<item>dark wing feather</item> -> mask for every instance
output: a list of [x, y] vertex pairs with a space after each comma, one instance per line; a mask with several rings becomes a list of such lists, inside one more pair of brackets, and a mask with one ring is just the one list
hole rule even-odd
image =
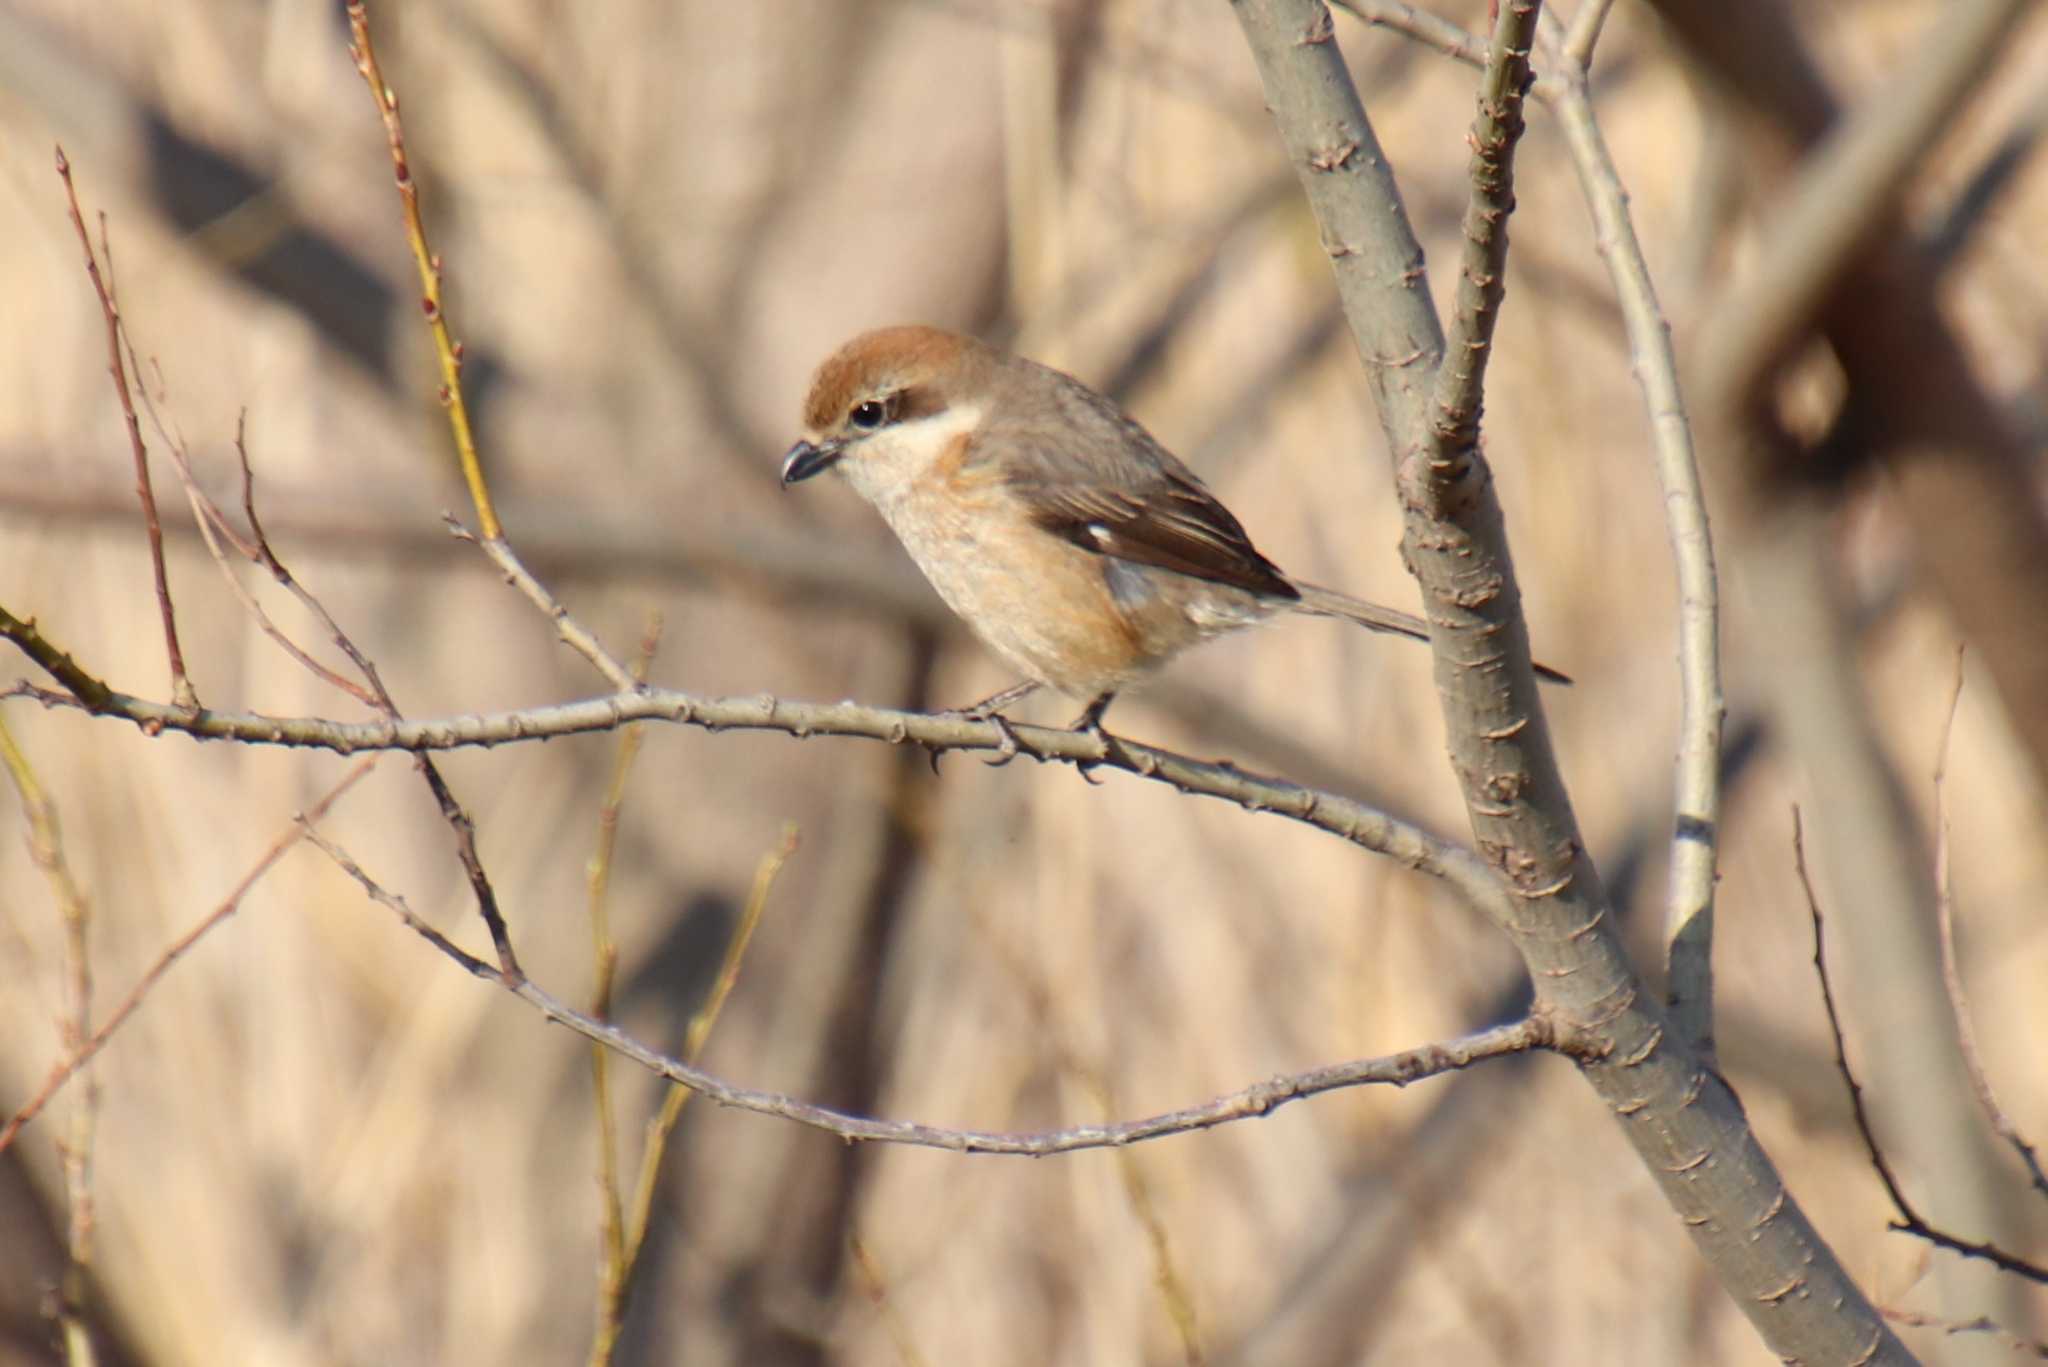
[[[1037, 425], [1019, 424], [995, 437], [1012, 452], [1029, 453], [1008, 463], [1004, 480], [1040, 526], [1088, 551], [1236, 587], [1264, 597], [1295, 599], [1300, 595], [1279, 569], [1256, 550], [1240, 523], [1182, 463], [1106, 399], [1060, 375], [1058, 394], [1061, 421]], [[1074, 455], [1075, 445], [1114, 456], [1085, 462]]]

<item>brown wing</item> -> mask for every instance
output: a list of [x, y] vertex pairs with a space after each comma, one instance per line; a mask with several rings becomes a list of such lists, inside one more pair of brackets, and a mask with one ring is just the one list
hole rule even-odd
[[[1256, 550], [1240, 523], [1187, 468], [1105, 398], [1060, 375], [1057, 404], [1061, 421], [1016, 426], [993, 437], [1022, 457], [1009, 461], [1003, 477], [1040, 526], [1091, 552], [1240, 588], [1267, 597], [1294, 599], [1300, 595], [1279, 569]], [[1086, 461], [1074, 455], [1077, 445], [1098, 454]]]

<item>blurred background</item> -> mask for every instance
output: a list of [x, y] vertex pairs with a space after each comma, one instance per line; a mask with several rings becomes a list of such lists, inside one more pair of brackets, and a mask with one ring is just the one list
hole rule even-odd
[[[1217, 488], [1268, 554], [1301, 576], [1412, 609], [1381, 440], [1318, 245], [1228, 6], [1203, 0], [785, 0], [753, 5], [427, 0], [371, 15], [403, 116], [493, 487], [515, 548], [620, 655], [663, 614], [655, 681], [702, 692], [957, 706], [1011, 682], [949, 619], [871, 512], [835, 483], [776, 488], [809, 370], [855, 330], [925, 320], [1015, 346], [1116, 396]], [[1310, 830], [1114, 774], [945, 761], [866, 742], [649, 727], [623, 815], [610, 895], [625, 1027], [674, 1051], [785, 821], [802, 829], [703, 1061], [739, 1083], [894, 1119], [1017, 1131], [1144, 1115], [1285, 1072], [1464, 1032], [1517, 1009], [1523, 975], [1503, 938], [1427, 879]], [[672, 1143], [619, 1361], [720, 1363], [1769, 1362], [1592, 1092], [1560, 1060], [1539, 1058], [1415, 1086], [1329, 1095], [1214, 1132], [1036, 1162], [862, 1146], [774, 1120], [692, 1104]], [[230, 507], [241, 414], [270, 538], [418, 718], [533, 705], [602, 692], [602, 682], [439, 516], [465, 515], [381, 129], [331, 4], [10, 0], [0, 22], [0, 600], [121, 690], [166, 699], [164, 649], [100, 319], [51, 161], [62, 142], [88, 216], [104, 211], [121, 302], [160, 412]], [[96, 1062], [94, 1313], [105, 1363], [565, 1362], [586, 1352], [599, 1273], [597, 1140], [586, 1046], [434, 953], [311, 848], [298, 847], [171, 972]], [[1538, 653], [1580, 681], [1544, 696], [1578, 814], [1644, 970], [1656, 977], [1677, 701], [1671, 561], [1627, 346], [1556, 124], [1533, 103], [1486, 432]], [[1779, 655], [1758, 648], [1746, 595], [1728, 592], [1730, 717], [1719, 932], [1721, 1062], [1796, 1195], [1879, 1303], [2029, 1331], [2025, 1299], [1981, 1276], [1937, 1293], [1927, 1249], [1895, 1234], [1835, 1072], [1790, 845], [1792, 803], [1820, 804], [1761, 702]], [[104, 1011], [348, 766], [336, 756], [199, 744], [17, 702], [4, 715], [62, 817]], [[1117, 706], [1119, 732], [1345, 791], [1463, 837], [1425, 650], [1304, 619], [1207, 647]], [[1946, 784], [1962, 962], [1988, 1071], [2020, 1127], [2047, 1139], [2047, 798], [1990, 685], [1967, 666]], [[575, 1002], [593, 979], [585, 879], [615, 737], [447, 756], [529, 973]], [[1679, 340], [1749, 248], [1712, 210], [1730, 165], [1672, 53], [1636, 6], [1618, 8], [1596, 64], [1596, 100]], [[1859, 677], [1925, 853], [1957, 632], [1920, 580], [1881, 481], [1845, 490], [1828, 532], [1860, 616]], [[1947, 277], [1948, 316], [2040, 452], [2048, 321], [2048, 170], [2023, 156]], [[1339, 15], [1338, 29], [1445, 296], [1452, 285], [1474, 79], [1444, 56]], [[361, 718], [256, 630], [208, 557], [148, 423], [184, 652], [202, 701], [221, 708]], [[60, 1144], [88, 1091], [74, 1083], [0, 1160], [0, 1362], [49, 1362], [67, 1216]], [[63, 929], [23, 838], [0, 838], [0, 1111], [12, 1112], [62, 1053]], [[373, 875], [466, 945], [485, 943], [447, 831], [404, 757], [390, 757], [322, 823]], [[2048, 29], [2036, 15], [1912, 187], [1909, 215], [1936, 216], [2043, 103]], [[1803, 6], [1802, 22], [1840, 90], [1862, 96], [1912, 60], [1935, 0]], [[1951, 1183], [2025, 1192], [2017, 1167], [1989, 1149], [1900, 1165], [1932, 1214]], [[620, 1066], [621, 1149], [630, 1172], [660, 1089]], [[1886, 982], [1844, 982], [1852, 1059], [1884, 1010]], [[296, 637], [331, 656], [304, 613], [244, 568], [240, 577]], [[1999, 1237], [2048, 1253], [2040, 1207]], [[1858, 935], [1856, 907], [1834, 905], [1831, 940]], [[1039, 699], [1019, 715], [1063, 724], [1069, 704]]]

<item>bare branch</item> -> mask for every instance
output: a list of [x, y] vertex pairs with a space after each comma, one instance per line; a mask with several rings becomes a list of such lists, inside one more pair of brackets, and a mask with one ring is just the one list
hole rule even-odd
[[[0, 1152], [4, 1152], [24, 1126], [35, 1118], [62, 1086], [100, 1051], [176, 961], [213, 928], [232, 915], [253, 886], [300, 837], [300, 824], [296, 823], [278, 837], [217, 907], [167, 947], [130, 990], [107, 1019], [51, 1072], [38, 1092], [0, 1128]], [[376, 764], [376, 757], [369, 757], [349, 770], [342, 780], [309, 809], [307, 816], [314, 820], [328, 812], [339, 798]]]
[[55, 152], [56, 169], [63, 183], [69, 215], [83, 252], [87, 274], [101, 306], [106, 328], [109, 369], [128, 433], [136, 480], [136, 493], [142, 509], [157, 598], [169, 661], [173, 697], [182, 707], [193, 708], [199, 704], [188, 675], [179, 642], [163, 556], [161, 524], [148, 469], [147, 457], [120, 347], [120, 317], [111, 280], [111, 259], [104, 277], [82, 216], [71, 176], [69, 163], [60, 145]]
[[[151, 734], [171, 729], [198, 738], [354, 753], [390, 749], [414, 753], [525, 742], [612, 730], [628, 722], [658, 720], [705, 728], [779, 731], [802, 739], [817, 735], [855, 736], [930, 749], [1000, 752], [1006, 742], [997, 724], [949, 715], [912, 713], [850, 703], [820, 704], [771, 697], [711, 698], [657, 688], [526, 710], [424, 721], [398, 719], [352, 722], [205, 711], [195, 715], [109, 691], [101, 705], [22, 682], [3, 693], [129, 721]], [[1189, 793], [1216, 797], [1256, 812], [1269, 812], [1303, 822], [1445, 880], [1497, 924], [1512, 924], [1515, 907], [1486, 866], [1469, 851], [1356, 800], [1117, 737], [1007, 723], [1022, 752], [1039, 761], [1118, 769]], [[12, 619], [0, 608], [0, 635], [11, 635]]]
[[2027, 1340], [2011, 1333], [1986, 1315], [1969, 1321], [1956, 1321], [1909, 1310], [1886, 1307], [1881, 1311], [1890, 1321], [1918, 1328], [1936, 1329], [1951, 1337], [1967, 1334], [1982, 1334], [1992, 1337], [2012, 1352], [2041, 1359], [2048, 1359], [2048, 1343]]
[[2012, 1148], [2027, 1171], [2034, 1189], [2048, 1197], [2048, 1180], [2034, 1146], [2024, 1136], [1997, 1099], [1979, 1051], [1955, 945], [1953, 892], [1950, 875], [1950, 831], [1947, 812], [1947, 772], [1954, 727], [1964, 681], [1964, 647], [1957, 647], [1956, 675], [1938, 749], [1939, 756], [1933, 778], [1935, 839], [1934, 872], [1938, 939], [1943, 983], [1954, 1018], [1960, 1050], [1973, 1091], [1992, 1128]]
[[475, 544], [498, 566], [506, 581], [538, 608], [553, 624], [559, 638], [587, 660], [617, 689], [625, 692], [641, 687], [642, 683], [602, 645], [596, 636], [578, 623], [552, 594], [522, 563], [505, 538], [479, 538], [451, 518], [446, 521], [451, 534]]
[[1371, 26], [1383, 27], [1417, 41], [1469, 66], [1483, 69], [1487, 63], [1488, 45], [1484, 37], [1430, 11], [1396, 0], [1332, 0], [1332, 4]]
[[[185, 443], [168, 429], [145, 388], [144, 401], [187, 495], [199, 534], [228, 587], [260, 630], [291, 658], [317, 678], [372, 708], [389, 701], [380, 687], [355, 683], [317, 660], [283, 632], [229, 566], [222, 544], [223, 540], [246, 560], [265, 568], [306, 607], [326, 623], [331, 635], [352, 654], [356, 654], [322, 605], [296, 581], [272, 553], [254, 512], [253, 479], [246, 452], [242, 421], [238, 421], [235, 443], [243, 475], [243, 503], [253, 532], [246, 538], [234, 528], [216, 502], [198, 484]], [[131, 366], [135, 360], [132, 340], [123, 326]], [[358, 655], [357, 662], [373, 680], [374, 673]]]
[[1463, 219], [1463, 256], [1442, 366], [1436, 378], [1428, 457], [1434, 480], [1446, 486], [1457, 482], [1480, 437], [1480, 411], [1486, 367], [1502, 301], [1508, 246], [1507, 220], [1514, 207], [1513, 158], [1524, 128], [1523, 105], [1531, 79], [1530, 56], [1541, 0], [1506, 0], [1501, 6], [1479, 94], [1479, 111], [1469, 135], [1471, 187]]
[[420, 209], [418, 188], [411, 175], [397, 95], [386, 82], [378, 64], [363, 0], [351, 0], [344, 6], [351, 33], [350, 54], [370, 90], [385, 128], [406, 232], [421, 281], [423, 313], [432, 337], [441, 375], [439, 397], [447, 412], [460, 464], [485, 540], [499, 540], [503, 535], [482, 468], [461, 383], [463, 348], [450, 334], [443, 307], [441, 258], [430, 250]]
[[341, 848], [308, 827], [306, 838], [324, 851], [376, 901], [394, 911], [405, 924], [474, 975], [510, 990], [543, 1016], [721, 1105], [789, 1120], [854, 1141], [897, 1143], [967, 1153], [1036, 1156], [1121, 1146], [1267, 1115], [1286, 1103], [1333, 1090], [1364, 1085], [1404, 1085], [1494, 1058], [1563, 1047], [1547, 1018], [1535, 1016], [1473, 1034], [1383, 1056], [1338, 1063], [1270, 1079], [1190, 1107], [1127, 1122], [1076, 1126], [1056, 1131], [1028, 1133], [969, 1130], [855, 1116], [785, 1096], [738, 1086], [640, 1044], [616, 1028], [569, 1008], [526, 979], [511, 980], [484, 961], [459, 948], [415, 914], [403, 898], [378, 885]]
[[[798, 827], [786, 823], [777, 844], [761, 857], [740, 916], [726, 944], [712, 988], [686, 1026], [682, 1061], [693, 1068], [698, 1064], [713, 1029], [737, 981], [738, 974], [780, 872], [799, 847]], [[642, 1262], [645, 1240], [652, 1221], [657, 1180], [669, 1140], [694, 1090], [677, 1084], [669, 1089], [658, 1115], [648, 1128], [647, 1141], [626, 1224], [621, 1277], [613, 1305], [614, 1325], [621, 1319]]]
[[1328, 12], [1318, 0], [1284, 4], [1238, 0], [1233, 6], [1250, 44], [1291, 165], [1314, 212], [1376, 406], [1398, 453], [1406, 453], [1425, 425], [1435, 373], [1445, 351], [1442, 331], [1429, 299], [1422, 251], [1404, 210], [1390, 164], [1346, 71]]
[[1674, 822], [1665, 923], [1667, 998], [1674, 1026], [1711, 1058], [1713, 1043], [1712, 937], [1721, 800], [1720, 759], [1725, 712], [1719, 653], [1719, 584], [1703, 489], [1670, 333], [1628, 208], [1628, 199], [1592, 108], [1586, 64], [1570, 54], [1587, 16], [1604, 10], [1600, 0], [1587, 0], [1563, 45], [1567, 54], [1549, 106], [1558, 119], [1593, 220], [1595, 246], [1606, 265], [1630, 344], [1632, 367], [1651, 422], [1652, 450], [1676, 572], [1681, 719], [1674, 778]]
[[[65, 988], [60, 1037], [67, 1056], [79, 1056], [91, 1034], [93, 979], [88, 941], [91, 907], [69, 867], [58, 810], [10, 730], [0, 718], [0, 758], [20, 798], [27, 826], [30, 856], [49, 882], [63, 931]], [[92, 1363], [88, 1298], [96, 1223], [92, 1167], [98, 1115], [98, 1087], [88, 1078], [83, 1098], [72, 1111], [69, 1131], [56, 1143], [63, 1171], [67, 1217], [66, 1260], [56, 1297], [55, 1320], [67, 1347], [67, 1361]]]
[[1825, 962], [1822, 912], [1807, 869], [1799, 808], [1793, 807], [1793, 848], [1797, 873], [1807, 901], [1815, 939], [1814, 961], [1835, 1051], [1836, 1065], [1848, 1088], [1855, 1125], [1876, 1172], [1899, 1217], [1889, 1227], [1961, 1255], [1990, 1262], [2002, 1270], [2039, 1283], [2048, 1284], [2048, 1269], [2011, 1255], [1988, 1242], [1969, 1242], [1931, 1227], [1908, 1200], [1878, 1142], [1865, 1107], [1862, 1090], [1847, 1062], [1842, 1027]]
[[[1438, 661], [1438, 693], [1475, 840], [1521, 905], [1509, 933], [1530, 971], [1540, 1005], [1601, 1041], [1605, 1051], [1582, 1061], [1584, 1075], [1622, 1122], [1624, 1132], [1729, 1293], [1775, 1352], [1800, 1360], [1909, 1361], [1909, 1356], [1792, 1198], [1724, 1082], [1646, 997], [1610, 926], [1610, 905], [1572, 813], [1528, 666], [1527, 638], [1501, 511], [1478, 450], [1453, 473], [1421, 457], [1430, 439], [1416, 394], [1432, 383], [1440, 348], [1416, 347], [1395, 385], [1383, 365], [1387, 337], [1429, 337], [1433, 330], [1419, 264], [1405, 254], [1413, 239], [1317, 0], [1234, 0], [1267, 96], [1339, 268], [1339, 292], [1371, 373], [1404, 511], [1404, 555], [1421, 585]], [[1316, 156], [1335, 136], [1343, 147], [1371, 147], [1369, 174], [1329, 175], [1349, 158]], [[1345, 261], [1368, 251], [1380, 268], [1378, 279], [1347, 287]], [[1410, 273], [1396, 278], [1387, 267], [1403, 260]]]
[[1560, 54], [1566, 63], [1584, 72], [1590, 67], [1594, 49], [1613, 6], [1613, 0], [1580, 0], [1580, 5], [1560, 43]]
[[636, 1044], [627, 1037], [560, 1004], [529, 982], [519, 986], [515, 993], [552, 1020], [590, 1038], [599, 1038], [635, 1061], [723, 1105], [793, 1120], [853, 1141], [891, 1142], [970, 1153], [1034, 1156], [1116, 1147], [1264, 1116], [1287, 1103], [1330, 1091], [1365, 1085], [1402, 1086], [1489, 1060], [1558, 1046], [1550, 1025], [1536, 1016], [1469, 1035], [1373, 1058], [1349, 1061], [1276, 1077], [1190, 1107], [1127, 1122], [1087, 1125], [1036, 1134], [955, 1129], [854, 1117], [775, 1094], [735, 1087]]
[[[619, 1299], [627, 1276], [625, 1218], [619, 1190], [617, 1125], [610, 1082], [610, 1054], [594, 1043], [590, 1050], [593, 1110], [597, 1133], [601, 1263], [596, 1319], [589, 1361], [592, 1367], [610, 1362], [620, 1328]], [[595, 1019], [609, 1021], [619, 953], [610, 929], [609, 892], [618, 828], [628, 780], [645, 734], [641, 727], [622, 727], [614, 752], [612, 770], [599, 808], [597, 840], [588, 864], [588, 907], [594, 968], [590, 1012]], [[650, 613], [635, 663], [634, 679], [644, 682], [658, 648], [663, 620], [658, 612]]]

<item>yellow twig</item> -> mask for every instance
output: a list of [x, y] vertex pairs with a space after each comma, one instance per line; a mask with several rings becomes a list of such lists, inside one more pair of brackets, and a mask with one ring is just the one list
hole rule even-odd
[[[4, 720], [0, 716], [0, 756], [21, 799], [28, 828], [31, 859], [44, 871], [56, 900], [65, 935], [66, 982], [61, 1030], [66, 1055], [77, 1055], [91, 1034], [92, 977], [87, 942], [89, 907], [65, 856], [58, 814]], [[67, 1203], [67, 1258], [58, 1293], [57, 1317], [65, 1348], [65, 1360], [73, 1367], [88, 1367], [96, 1360], [86, 1311], [95, 1227], [92, 1169], [98, 1095], [91, 1080], [72, 1115], [69, 1133], [60, 1145]]]
[[[628, 1278], [623, 1213], [619, 1187], [616, 1120], [609, 1078], [609, 1050], [593, 1042], [591, 1049], [594, 1106], [598, 1131], [602, 1258], [596, 1323], [589, 1360], [593, 1367], [610, 1362], [620, 1330], [624, 1288]], [[593, 942], [594, 974], [591, 1014], [599, 1020], [609, 1020], [619, 952], [609, 927], [608, 892], [619, 820], [629, 775], [642, 742], [642, 727], [622, 728], [611, 774], [599, 812], [597, 841], [588, 866], [590, 922]], [[659, 642], [663, 621], [658, 613], [650, 613], [633, 673], [635, 681], [645, 681]]]
[[904, 1367], [926, 1367], [926, 1360], [918, 1348], [905, 1318], [889, 1296], [887, 1283], [883, 1270], [866, 1245], [857, 1235], [849, 1236], [849, 1248], [862, 1289], [881, 1316], [890, 1333]]
[[[794, 823], [785, 824], [779, 843], [760, 860], [741, 916], [728, 944], [711, 992], [688, 1025], [682, 1058], [695, 1064], [736, 981], [743, 958], [778, 874], [799, 845], [799, 831]], [[668, 1140], [693, 1092], [678, 1084], [670, 1088], [657, 1119], [649, 1125], [648, 1140], [628, 1220], [626, 1250], [628, 1293], [649, 1223], [659, 1169]]]
[[351, 34], [350, 54], [370, 89], [385, 127], [408, 240], [420, 274], [423, 312], [433, 339], [442, 379], [438, 397], [446, 409], [464, 477], [476, 511], [481, 536], [488, 541], [499, 541], [503, 535], [485, 480], [461, 385], [462, 345], [451, 337], [443, 307], [442, 262], [430, 249], [420, 211], [417, 185], [411, 176], [396, 92], [384, 81], [372, 42], [363, 0], [352, 0], [345, 6]]

